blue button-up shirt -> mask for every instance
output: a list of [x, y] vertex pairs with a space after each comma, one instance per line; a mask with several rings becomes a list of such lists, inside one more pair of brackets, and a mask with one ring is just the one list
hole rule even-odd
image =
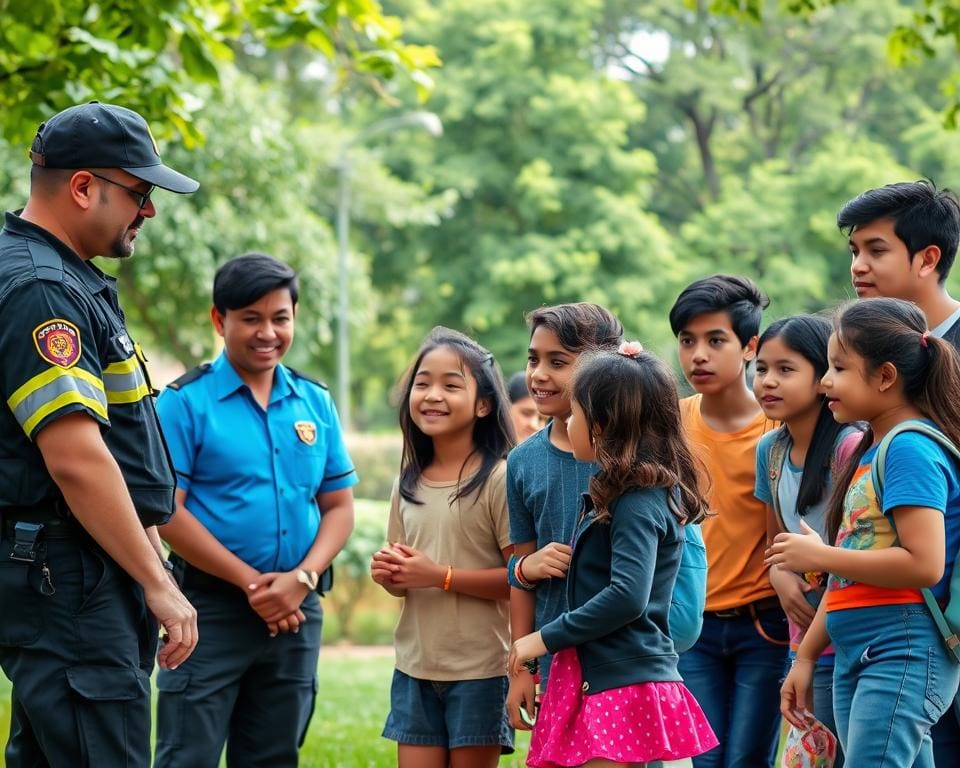
[[229, 550], [260, 572], [291, 570], [297, 566], [313, 544], [321, 521], [316, 496], [356, 485], [357, 477], [345, 446], [334, 404], [326, 388], [278, 364], [268, 407], [264, 411], [223, 353], [203, 374], [176, 389], [167, 388], [158, 399], [157, 407], [177, 475], [177, 486], [186, 492], [185, 507]]

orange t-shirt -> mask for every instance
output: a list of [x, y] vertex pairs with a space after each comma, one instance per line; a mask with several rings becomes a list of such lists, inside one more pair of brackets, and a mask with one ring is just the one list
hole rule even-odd
[[701, 395], [697, 394], [680, 400], [681, 414], [686, 434], [693, 450], [707, 468], [709, 487], [708, 498], [713, 515], [703, 522], [702, 529], [708, 559], [706, 610], [718, 611], [748, 604], [762, 598], [775, 595], [763, 563], [766, 540], [766, 507], [754, 495], [755, 483], [756, 447], [761, 435], [777, 426], [761, 412], [745, 427], [735, 432], [716, 432], [705, 423], [700, 412]]

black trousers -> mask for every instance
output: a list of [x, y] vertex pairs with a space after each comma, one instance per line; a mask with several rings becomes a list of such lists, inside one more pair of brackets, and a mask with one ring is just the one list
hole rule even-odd
[[156, 768], [217, 768], [225, 743], [229, 768], [295, 768], [298, 764], [298, 753], [312, 716], [317, 684], [316, 672], [321, 638], [322, 614], [318, 595], [310, 592], [300, 608], [308, 619], [297, 634], [290, 633], [271, 638], [263, 620], [251, 609], [243, 591], [211, 577], [191, 579], [199, 573], [189, 568], [182, 581], [183, 592], [198, 611], [199, 644], [190, 658], [175, 670], [159, 670], [157, 680], [158, 691]]
[[[36, 562], [28, 564], [10, 559], [13, 543], [8, 529], [0, 540], [0, 664], [13, 685], [10, 735], [5, 754], [7, 768], [78, 768], [112, 766], [148, 768], [150, 761], [150, 679], [158, 638], [157, 627], [146, 608], [141, 588], [85, 534], [42, 541]], [[45, 584], [44, 563], [50, 576]]]

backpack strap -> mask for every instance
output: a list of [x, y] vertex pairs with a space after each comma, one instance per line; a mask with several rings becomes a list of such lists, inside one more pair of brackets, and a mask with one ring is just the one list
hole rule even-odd
[[[923, 421], [911, 419], [898, 424], [883, 437], [871, 463], [871, 479], [879, 506], [882, 514], [883, 509], [882, 498], [886, 457], [890, 445], [896, 436], [905, 432], [918, 432], [935, 441], [960, 463], [960, 449], [940, 430]], [[921, 592], [925, 602], [948, 648], [956, 660], [960, 662], [960, 637], [949, 625], [939, 604], [929, 588], [923, 588]], [[949, 587], [949, 594], [952, 598], [955, 583], [960, 596], [960, 553], [957, 554]], [[893, 515], [889, 515], [890, 525], [896, 534], [896, 527]]]
[[789, 433], [785, 427], [781, 427], [776, 433], [769, 450], [767, 463], [768, 473], [768, 486], [772, 502], [771, 504], [781, 529], [787, 530], [782, 517], [782, 513], [778, 495], [780, 479], [786, 462], [791, 442]]

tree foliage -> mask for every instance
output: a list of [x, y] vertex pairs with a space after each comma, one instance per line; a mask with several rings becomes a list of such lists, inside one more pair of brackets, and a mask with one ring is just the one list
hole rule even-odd
[[[955, 60], [960, 51], [960, 0], [918, 0], [902, 4], [902, 13], [896, 23], [888, 27], [886, 44], [889, 60], [898, 67], [914, 63], [924, 58], [930, 60], [941, 58], [945, 51], [953, 51], [947, 59]], [[851, 0], [757, 0], [685, 0], [686, 5], [737, 18], [759, 22], [776, 13], [812, 20], [838, 6], [844, 5]], [[941, 80], [941, 88], [948, 99], [944, 113], [944, 123], [951, 128], [957, 128], [960, 117], [960, 75], [954, 66], [946, 68]]]
[[230, 0], [159, 0], [147, 3], [117, 0], [0, 0], [0, 135], [17, 144], [31, 137], [42, 120], [65, 107], [92, 99], [120, 103], [144, 114], [163, 133], [172, 128], [191, 143], [200, 136], [190, 116], [201, 100], [197, 97], [203, 85], [219, 86], [220, 65], [233, 59], [236, 47], [258, 50], [270, 46], [306, 45], [327, 59], [342, 77], [348, 71], [367, 78], [379, 87], [380, 81], [402, 72], [410, 76], [424, 95], [431, 85], [427, 70], [439, 63], [432, 47], [406, 44], [401, 38], [402, 26], [398, 18], [384, 15], [378, 0]]
[[[347, 155], [352, 204], [349, 264], [353, 385], [359, 425], [395, 423], [386, 395], [427, 331], [439, 323], [466, 330], [494, 351], [507, 372], [522, 366], [527, 339], [523, 313], [547, 302], [587, 300], [607, 304], [648, 347], [673, 356], [666, 314], [677, 291], [689, 280], [721, 270], [751, 275], [773, 298], [768, 318], [828, 307], [850, 296], [847, 245], [834, 220], [840, 204], [869, 186], [926, 176], [943, 186], [960, 187], [960, 138], [944, 127], [944, 62], [922, 57], [899, 68], [889, 59], [889, 30], [911, 23], [913, 8], [895, 0], [737, 2], [738, 14], [756, 8], [748, 25], [741, 16], [717, 12], [723, 3], [608, 0], [386, 0], [386, 14], [404, 19], [404, 44], [419, 52], [435, 47], [444, 60], [427, 106], [441, 117], [445, 131], [439, 139], [414, 130], [369, 133], [369, 126], [420, 107], [415, 81], [395, 77], [375, 95], [342, 77], [308, 40], [269, 50], [232, 31], [234, 62], [217, 67], [222, 81], [192, 113], [193, 130], [208, 137], [202, 149], [167, 144], [163, 156], [201, 181], [201, 192], [191, 196], [157, 195], [159, 215], [144, 227], [136, 256], [118, 266], [130, 318], [144, 339], [189, 364], [210, 354], [213, 342], [207, 317], [212, 273], [224, 259], [254, 248], [290, 261], [304, 278], [293, 363], [331, 378], [336, 263], [332, 231], [342, 157]], [[16, 208], [26, 196], [25, 135], [14, 151], [0, 151], [0, 201]]]

